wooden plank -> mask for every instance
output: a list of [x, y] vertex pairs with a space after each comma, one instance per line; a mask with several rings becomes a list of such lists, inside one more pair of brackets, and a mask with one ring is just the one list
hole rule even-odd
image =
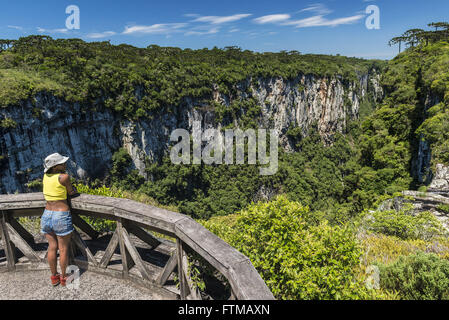
[[133, 234], [141, 240], [149, 245], [154, 249], [162, 243], [153, 236], [138, 226], [135, 225], [131, 223], [125, 223], [125, 228], [128, 232]]
[[38, 262], [41, 261], [40, 257], [38, 256], [25, 240], [21, 238], [20, 234], [7, 222], [6, 221], [7, 230], [9, 234], [10, 239], [15, 245], [30, 261], [34, 261]]
[[90, 250], [87, 246], [84, 241], [81, 237], [79, 233], [75, 230], [73, 232], [72, 238], [77, 247], [81, 250], [81, 252], [88, 260], [88, 261], [92, 263], [96, 266], [99, 264], [93, 255]]
[[115, 230], [111, 238], [102, 258], [100, 262], [99, 266], [103, 268], [106, 268], [114, 253], [119, 242], [118, 232], [119, 231]]
[[190, 295], [193, 300], [202, 300], [201, 297], [198, 287], [195, 285], [190, 277], [188, 269], [188, 260], [187, 255], [184, 250], [182, 256], [183, 262], [182, 266], [184, 275], [187, 281], [188, 286], [190, 291]]
[[237, 299], [242, 300], [273, 300], [275, 299], [273, 295], [266, 285], [262, 278], [253, 266], [250, 260], [248, 260], [240, 262], [233, 264], [229, 271], [229, 277], [227, 278], [232, 287], [232, 289]]
[[3, 247], [5, 251], [7, 262], [7, 268], [10, 272], [11, 271], [15, 270], [15, 266], [17, 259], [16, 260], [15, 248], [14, 244], [10, 241], [10, 238], [8, 233], [8, 229], [6, 224], [7, 218], [7, 212], [3, 211], [0, 211], [1, 216], [0, 219], [0, 231], [3, 242]]
[[6, 202], [0, 203], [0, 210], [18, 210], [22, 209], [31, 210], [41, 209], [45, 208], [46, 202], [44, 201], [17, 201], [15, 202]]
[[130, 240], [129, 235], [126, 229], [124, 227], [122, 230], [122, 234], [125, 245], [129, 252], [131, 256], [142, 276], [145, 280], [150, 280], [150, 276], [137, 250]]
[[177, 250], [178, 270], [178, 276], [180, 291], [180, 296], [181, 300], [187, 300], [187, 286], [184, 274], [183, 267], [183, 258], [182, 260], [183, 248], [182, 241], [179, 239], [177, 239]]
[[102, 219], [115, 221], [119, 220], [114, 215], [103, 213], [96, 212], [92, 211], [84, 210], [79, 209], [71, 208], [71, 212], [78, 215], [82, 215], [91, 217], [99, 219]]
[[49, 270], [49, 264], [41, 261], [39, 262], [34, 262], [18, 263], [16, 264], [15, 269], [16, 272], [25, 271], [32, 271], [45, 270]]
[[9, 220], [10, 225], [11, 225], [20, 236], [23, 239], [29, 244], [33, 244], [35, 243], [34, 238], [34, 236], [25, 229], [15, 218], [11, 217]]
[[42, 192], [36, 192], [34, 193], [30, 193], [10, 194], [4, 194], [0, 195], [0, 203], [15, 202], [29, 201], [33, 201], [40, 200], [45, 201], [44, 197]]
[[126, 247], [123, 235], [124, 226], [123, 228], [122, 218], [117, 221], [117, 225], [116, 229], [118, 237], [120, 250], [124, 277], [127, 278], [129, 277], [129, 271], [132, 267], [134, 263]]
[[31, 209], [25, 209], [11, 210], [9, 211], [12, 215], [14, 218], [25, 217], [36, 217], [34, 216], [40, 217], [42, 216], [44, 209], [44, 205], [43, 207]]
[[83, 231], [85, 233], [92, 239], [95, 239], [99, 236], [99, 232], [95, 231], [88, 223], [77, 214], [72, 213], [72, 220], [73, 224]]
[[170, 275], [175, 269], [177, 265], [177, 251], [175, 250], [172, 254], [168, 261], [166, 265], [158, 277], [156, 281], [159, 284], [163, 286], [167, 281]]

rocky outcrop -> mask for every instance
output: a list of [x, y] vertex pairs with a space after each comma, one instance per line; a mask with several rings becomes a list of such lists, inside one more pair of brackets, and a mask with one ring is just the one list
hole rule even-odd
[[[146, 178], [145, 168], [148, 161], [153, 161], [163, 156], [170, 146], [170, 133], [177, 128], [192, 130], [193, 121], [201, 121], [203, 128], [218, 128], [222, 125], [216, 122], [214, 109], [202, 102], [185, 97], [180, 106], [174, 106], [174, 111], [156, 115], [134, 122], [123, 118], [107, 109], [90, 111], [76, 103], [71, 104], [44, 91], [32, 98], [19, 104], [0, 109], [0, 120], [7, 118], [12, 120], [17, 124], [15, 128], [0, 128], [2, 134], [0, 138], [0, 193], [26, 192], [26, 183], [42, 177], [43, 171], [42, 162], [47, 155], [56, 152], [69, 156], [68, 170], [76, 178], [85, 179], [103, 178], [111, 166], [111, 158], [114, 152], [121, 147], [126, 148], [140, 174]], [[240, 97], [245, 99], [251, 96], [261, 105], [262, 113], [258, 121], [261, 128], [276, 128], [280, 134], [280, 143], [287, 150], [293, 149], [285, 133], [289, 128], [298, 126], [305, 136], [309, 126], [317, 121], [320, 134], [326, 143], [332, 143], [332, 136], [337, 132], [343, 131], [347, 118], [358, 118], [360, 103], [369, 94], [376, 99], [381, 99], [383, 95], [382, 89], [379, 84], [379, 74], [373, 71], [367, 74], [360, 75], [357, 82], [349, 82], [338, 76], [330, 77], [320, 77], [312, 75], [299, 75], [295, 79], [287, 80], [280, 78], [258, 79], [250, 79], [238, 85]], [[231, 97], [224, 95], [215, 85], [214, 100], [226, 106], [230, 105], [232, 101]]]
[[405, 208], [407, 204], [412, 204], [411, 214], [417, 214], [426, 211], [430, 212], [440, 221], [441, 221], [445, 229], [449, 231], [449, 168], [441, 164], [438, 164], [435, 176], [426, 192], [414, 191], [402, 191], [403, 197], [396, 197], [385, 201], [380, 204], [377, 210], [383, 211], [388, 210], [394, 210], [399, 211]]
[[429, 186], [429, 191], [440, 192], [448, 193], [449, 196], [449, 167], [442, 164], [437, 164], [436, 167], [436, 171], [434, 177], [434, 178]]

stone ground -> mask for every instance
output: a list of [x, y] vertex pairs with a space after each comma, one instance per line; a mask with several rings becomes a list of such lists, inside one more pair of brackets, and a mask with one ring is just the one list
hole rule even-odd
[[10, 272], [0, 273], [0, 300], [161, 300], [163, 298], [155, 293], [135, 285], [130, 282], [101, 275], [86, 271], [81, 273], [79, 280], [79, 288], [75, 289], [59, 286], [53, 287], [50, 282], [50, 272], [46, 270], [44, 271]]

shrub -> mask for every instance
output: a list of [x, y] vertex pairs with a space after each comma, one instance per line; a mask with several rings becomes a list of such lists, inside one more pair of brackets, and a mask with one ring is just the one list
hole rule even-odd
[[418, 188], [418, 192], [421, 192], [426, 193], [427, 191], [427, 186], [421, 186]]
[[13, 119], [9, 118], [6, 118], [0, 121], [0, 127], [8, 129], [11, 128], [16, 128], [17, 124]]
[[449, 205], [445, 204], [439, 204], [437, 207], [437, 209], [443, 211], [445, 213], [449, 214]]
[[441, 223], [436, 217], [429, 212], [422, 212], [414, 216], [410, 211], [410, 207], [399, 211], [392, 210], [380, 211], [376, 211], [364, 214], [360, 226], [364, 229], [373, 232], [397, 237], [404, 240], [407, 239], [418, 239], [429, 240], [435, 237], [445, 235], [446, 232]]
[[380, 283], [382, 288], [398, 291], [401, 298], [408, 300], [434, 300], [449, 299], [449, 260], [443, 259], [434, 254], [430, 254], [422, 252], [416, 254], [402, 257], [395, 263], [387, 266], [379, 265], [380, 273]]
[[275, 200], [267, 203], [260, 202], [252, 205], [238, 215], [227, 218], [220, 218], [221, 224], [217, 223], [213, 220], [201, 223], [251, 259], [251, 261], [277, 299], [362, 299], [379, 297], [380, 293], [366, 289], [362, 281], [355, 279], [355, 271], [359, 265], [362, 252], [352, 232], [346, 228], [330, 226], [325, 220], [316, 225], [310, 218], [311, 214], [308, 208], [297, 202], [291, 202], [284, 196], [278, 196]]

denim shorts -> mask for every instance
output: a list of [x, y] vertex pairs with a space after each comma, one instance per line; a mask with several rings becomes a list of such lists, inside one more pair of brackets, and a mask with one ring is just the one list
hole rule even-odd
[[41, 233], [45, 234], [48, 233], [54, 233], [58, 236], [64, 236], [69, 234], [75, 230], [72, 223], [72, 219], [70, 211], [52, 211], [45, 209], [43, 214], [41, 218]]

